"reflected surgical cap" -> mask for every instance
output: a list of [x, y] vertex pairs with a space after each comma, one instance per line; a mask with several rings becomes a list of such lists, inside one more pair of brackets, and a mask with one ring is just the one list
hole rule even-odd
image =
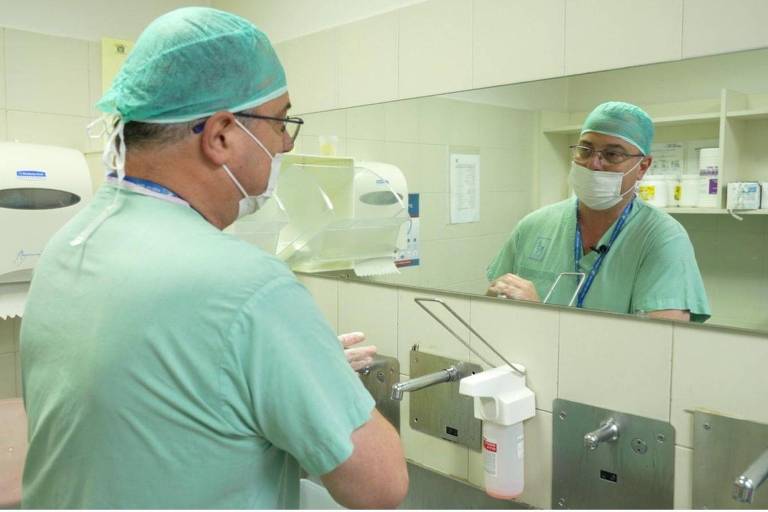
[[156, 19], [142, 33], [109, 89], [97, 104], [97, 108], [105, 113], [118, 115], [123, 122], [136, 121], [155, 123], [169, 123], [184, 122], [208, 116], [218, 111], [239, 111], [256, 107], [287, 92], [285, 73], [271, 44], [265, 34], [248, 21], [230, 13], [205, 7], [189, 7], [175, 10]]
[[588, 115], [582, 127], [581, 134], [592, 132], [618, 137], [634, 145], [645, 155], [650, 154], [654, 133], [653, 122], [647, 113], [638, 106], [623, 102], [607, 102], [599, 105]]

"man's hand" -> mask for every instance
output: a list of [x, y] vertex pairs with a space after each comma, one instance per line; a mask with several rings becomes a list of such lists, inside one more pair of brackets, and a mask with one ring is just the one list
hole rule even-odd
[[365, 341], [366, 337], [364, 333], [360, 332], [352, 332], [339, 335], [338, 338], [343, 348], [348, 361], [353, 370], [359, 371], [369, 366], [373, 363], [373, 358], [377, 352], [377, 348], [373, 346], [354, 348], [348, 348]]
[[532, 301], [537, 302], [541, 302], [535, 287], [532, 282], [524, 279], [514, 274], [508, 273], [501, 276], [492, 282], [485, 294], [492, 297], [498, 297]]

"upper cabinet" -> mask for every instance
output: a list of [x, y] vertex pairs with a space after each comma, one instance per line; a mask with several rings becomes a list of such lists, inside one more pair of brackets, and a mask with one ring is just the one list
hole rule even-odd
[[565, 45], [565, 74], [569, 75], [601, 70], [621, 68], [643, 64], [679, 60], [681, 55], [683, 0], [617, 0], [568, 0], [566, 4]]
[[768, 19], [768, 2], [761, 0], [685, 0], [683, 14], [683, 42], [682, 46], [683, 58], [717, 54], [747, 49], [760, 48], [768, 46], [768, 31], [765, 24]]
[[469, 89], [472, 87], [472, 0], [431, 0], [404, 8], [399, 11], [399, 98], [408, 98]]
[[562, 76], [565, 69], [564, 65], [565, 47], [564, 41], [566, 0], [551, 0], [543, 2], [539, 0], [475, 0], [473, 8], [473, 88], [484, 87]]

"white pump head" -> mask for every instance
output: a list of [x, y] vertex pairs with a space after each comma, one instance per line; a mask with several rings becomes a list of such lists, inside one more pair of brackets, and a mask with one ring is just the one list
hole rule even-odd
[[518, 374], [508, 364], [488, 370], [460, 380], [459, 394], [475, 397], [474, 406], [475, 416], [479, 419], [503, 425], [512, 425], [518, 423], [535, 415], [535, 395], [525, 384], [525, 377]]

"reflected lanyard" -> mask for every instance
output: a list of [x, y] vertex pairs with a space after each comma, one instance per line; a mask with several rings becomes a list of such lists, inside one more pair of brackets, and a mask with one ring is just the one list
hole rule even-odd
[[[609, 239], [606, 249], [599, 254], [587, 276], [584, 284], [578, 295], [577, 300], [576, 307], [582, 308], [585, 298], [599, 270], [606, 255], [622, 230], [633, 208], [634, 198], [624, 209], [616, 224]], [[576, 228], [574, 248], [575, 271], [580, 273], [580, 262], [583, 254], [582, 237], [579, 223], [578, 202], [576, 208]]]
[[[122, 186], [131, 191], [177, 204], [189, 206], [188, 202], [184, 200], [171, 190], [153, 181], [126, 175], [123, 180]], [[111, 173], [106, 177], [109, 182], [117, 185], [119, 182], [115, 173]]]

